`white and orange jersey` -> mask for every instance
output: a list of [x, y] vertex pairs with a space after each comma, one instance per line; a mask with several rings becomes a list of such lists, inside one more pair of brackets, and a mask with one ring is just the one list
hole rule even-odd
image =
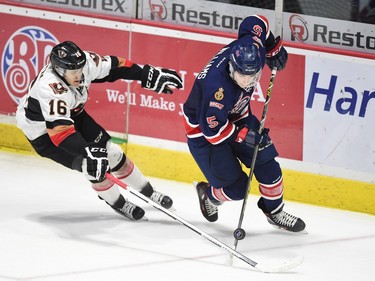
[[29, 140], [33, 140], [42, 135], [47, 133], [47, 128], [50, 129], [60, 125], [69, 125], [74, 124], [73, 117], [82, 111], [88, 99], [88, 90], [93, 80], [106, 77], [110, 73], [112, 61], [110, 56], [106, 56], [102, 57], [95, 53], [85, 51], [86, 59], [86, 63], [83, 69], [83, 75], [80, 87], [72, 87], [67, 84], [65, 80], [58, 76], [51, 68], [51, 64], [47, 64], [33, 81], [30, 85], [28, 93], [20, 100], [16, 115], [18, 127], [22, 130]]

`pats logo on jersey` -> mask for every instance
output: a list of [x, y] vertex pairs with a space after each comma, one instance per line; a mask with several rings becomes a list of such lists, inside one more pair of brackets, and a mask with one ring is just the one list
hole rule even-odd
[[31, 82], [46, 63], [47, 63], [51, 49], [59, 42], [50, 32], [42, 28], [35, 26], [26, 26], [14, 32], [5, 44], [3, 53], [1, 59], [1, 74], [8, 94], [18, 105], [19, 99], [27, 93], [28, 87]]
[[244, 96], [244, 92], [241, 92], [241, 94], [238, 99], [237, 101], [230, 112], [232, 114], [243, 114], [248, 110], [248, 106], [250, 102], [250, 96]]

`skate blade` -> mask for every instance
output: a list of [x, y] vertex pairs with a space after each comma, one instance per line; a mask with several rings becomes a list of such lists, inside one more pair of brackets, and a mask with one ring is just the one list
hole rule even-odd
[[141, 219], [137, 220], [130, 220], [133, 222], [145, 222], [150, 220], [148, 218], [145, 214]]
[[176, 213], [176, 209], [173, 205], [168, 209], [167, 210], [174, 213], [175, 211]]
[[282, 230], [284, 232], [285, 232], [297, 235], [305, 235], [309, 233], [305, 230], [307, 229], [305, 229], [301, 231], [297, 232], [290, 231], [284, 228], [271, 224], [271, 226], [275, 228], [275, 229]]

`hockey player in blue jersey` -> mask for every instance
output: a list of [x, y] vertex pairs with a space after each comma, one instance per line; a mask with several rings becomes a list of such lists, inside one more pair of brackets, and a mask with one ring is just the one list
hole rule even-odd
[[259, 151], [254, 170], [254, 174], [258, 182], [261, 196], [258, 202], [258, 206], [265, 214], [269, 223], [277, 227], [293, 232], [302, 232], [305, 228], [305, 223], [299, 218], [284, 211], [283, 192], [283, 180], [281, 168], [275, 158], [278, 153], [268, 134], [269, 129], [264, 129], [262, 134], [258, 134], [259, 120], [251, 112], [250, 104], [251, 96], [259, 80], [265, 63], [271, 69], [275, 67], [280, 71], [285, 67], [288, 57], [287, 52], [283, 46], [280, 37], [275, 38], [269, 28], [268, 20], [262, 16], [253, 15], [244, 19], [239, 27], [238, 38], [221, 49], [197, 76], [187, 101], [183, 104], [183, 109], [188, 146], [192, 155], [208, 181], [198, 183], [196, 187], [202, 213], [208, 221], [213, 222], [218, 219], [218, 206], [226, 201], [245, 199], [248, 176], [242, 169], [241, 163], [250, 168], [255, 145], [259, 144]]

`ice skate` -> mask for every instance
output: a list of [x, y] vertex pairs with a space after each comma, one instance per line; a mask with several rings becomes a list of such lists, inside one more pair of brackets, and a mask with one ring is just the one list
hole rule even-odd
[[267, 218], [267, 220], [270, 224], [276, 228], [285, 230], [296, 233], [307, 234], [307, 232], [305, 229], [306, 226], [303, 220], [286, 212], [283, 210], [284, 204], [280, 205], [282, 206], [276, 210], [272, 212], [267, 212], [266, 210], [262, 199], [261, 198], [258, 202], [258, 207], [263, 211]]
[[126, 199], [125, 199], [121, 194], [119, 198], [113, 205], [106, 203], [119, 214], [129, 219], [134, 220], [138, 220], [142, 219], [145, 213], [143, 209], [134, 204]]
[[142, 189], [141, 193], [147, 197], [148, 197], [154, 202], [167, 209], [169, 209], [171, 208], [173, 204], [173, 200], [168, 196], [154, 189], [153, 188], [150, 183], [146, 183], [148, 184]]
[[291, 232], [300, 233], [307, 233], [305, 229], [305, 225], [304, 221], [299, 218], [292, 215], [282, 210], [281, 210], [274, 214], [266, 214], [268, 222], [272, 225], [277, 228], [284, 229]]
[[208, 221], [213, 222], [217, 221], [218, 217], [218, 207], [216, 206], [220, 205], [220, 202], [214, 203], [208, 198], [207, 193], [207, 189], [210, 185], [209, 184], [204, 182], [200, 182], [198, 183], [194, 182], [194, 184], [196, 188], [199, 200], [200, 206], [201, 211], [203, 215]]

